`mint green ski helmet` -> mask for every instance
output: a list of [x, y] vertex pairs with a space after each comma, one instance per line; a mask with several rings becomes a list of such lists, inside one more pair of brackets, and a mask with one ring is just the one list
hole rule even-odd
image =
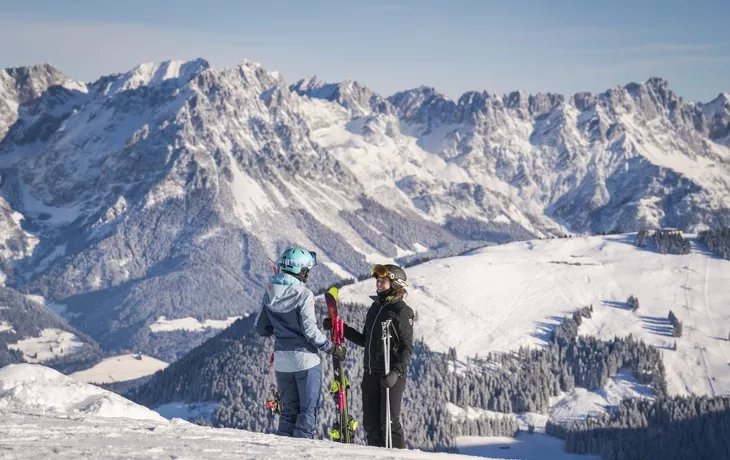
[[288, 248], [281, 254], [278, 265], [279, 270], [283, 270], [290, 273], [299, 274], [305, 269], [308, 270], [317, 265], [317, 259], [316, 252], [309, 251], [301, 248], [296, 247], [294, 248]]

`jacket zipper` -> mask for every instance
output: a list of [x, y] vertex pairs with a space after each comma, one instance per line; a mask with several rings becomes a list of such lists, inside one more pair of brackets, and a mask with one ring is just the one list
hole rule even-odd
[[[385, 306], [386, 305], [381, 305], [381, 307], [373, 321], [373, 327], [372, 327], [368, 343], [368, 369], [370, 374], [372, 374], [371, 364], [372, 356], [371, 350], [372, 338], [373, 331], [378, 318], [380, 313]], [[381, 329], [382, 327], [382, 322], [381, 324]]]

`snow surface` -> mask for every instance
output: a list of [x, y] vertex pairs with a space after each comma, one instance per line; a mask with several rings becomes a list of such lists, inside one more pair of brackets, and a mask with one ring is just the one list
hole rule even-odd
[[598, 415], [606, 412], [610, 406], [616, 406], [625, 398], [641, 398], [654, 399], [653, 392], [648, 385], [638, 383], [631, 373], [625, 370], [621, 370], [618, 375], [610, 379], [605, 386], [597, 390], [589, 390], [577, 387], [569, 392], [565, 393], [551, 401], [551, 406], [549, 414], [549, 419], [556, 422], [563, 422], [573, 420], [584, 420], [590, 415]]
[[112, 392], [76, 380], [44, 366], [29, 364], [11, 364], [0, 369], [0, 411], [19, 412], [27, 414], [70, 417], [89, 416], [112, 418], [129, 418], [162, 422], [167, 422], [164, 418], [155, 412], [132, 402]]
[[[89, 458], [156, 458], [207, 459], [276, 458], [282, 460], [298, 460], [302, 458], [394, 459], [456, 460], [469, 457], [463, 455], [425, 452], [414, 450], [388, 450], [360, 445], [344, 445], [326, 440], [304, 440], [234, 429], [222, 429], [198, 426], [177, 418], [168, 421], [157, 413], [110, 392], [76, 380], [44, 366], [29, 364], [14, 364], [0, 369], [0, 449], [3, 459]], [[576, 459], [593, 460], [594, 457], [568, 455], [561, 451], [562, 441], [539, 434], [520, 434], [515, 439], [460, 437], [456, 441], [461, 453], [496, 459], [516, 458], [558, 460]], [[196, 409], [202, 412], [212, 410], [214, 403], [193, 408], [175, 403], [166, 405], [165, 410], [171, 416]], [[506, 451], [498, 447], [510, 445]]]
[[4, 459], [73, 459], [88, 458], [121, 459], [138, 458], [215, 460], [266, 459], [290, 460], [311, 459], [345, 459], [349, 460], [388, 459], [458, 460], [470, 458], [462, 455], [403, 450], [389, 450], [359, 445], [347, 445], [321, 440], [304, 440], [234, 429], [221, 429], [197, 426], [179, 419], [175, 419], [166, 424], [152, 421], [102, 419], [90, 417], [72, 420], [59, 418], [37, 417], [15, 413], [4, 413], [0, 409], [0, 448]]
[[340, 265], [333, 262], [323, 262], [323, 265], [327, 266], [333, 273], [340, 277], [344, 279], [350, 278], [355, 279], [358, 277], [349, 272]]
[[50, 216], [43, 221], [55, 224], [67, 224], [72, 222], [82, 215], [82, 209], [80, 204], [75, 204], [70, 206], [58, 207], [48, 206], [32, 195], [27, 184], [19, 180], [22, 198], [22, 207], [25, 213], [38, 214], [46, 214]]
[[[730, 261], [720, 259], [704, 251], [693, 237], [691, 255], [664, 255], [634, 246], [634, 235], [611, 235], [517, 242], [475, 250], [463, 256], [434, 260], [408, 268], [408, 302], [418, 314], [413, 332], [436, 351], [445, 352], [453, 346], [461, 357], [514, 350], [521, 346], [543, 346], [548, 342], [551, 330], [566, 316], [577, 308], [593, 304], [594, 314], [580, 326], [579, 333], [605, 339], [631, 334], [661, 349], [667, 372], [669, 394], [730, 394], [730, 342], [726, 340], [730, 326], [730, 311], [726, 307], [730, 302]], [[366, 280], [341, 288], [341, 299], [369, 305], [373, 289], [372, 283]], [[671, 337], [671, 326], [667, 318], [670, 309], [684, 323], [684, 335], [680, 338]], [[632, 294], [638, 297], [641, 308], [636, 312], [630, 311], [624, 302]], [[676, 341], [678, 350], [671, 350]]]
[[[132, 380], [153, 374], [159, 370], [165, 369], [169, 364], [165, 362], [145, 355], [127, 354], [107, 358], [90, 368], [82, 371], [74, 372], [68, 376], [83, 382], [100, 384]], [[141, 359], [137, 359], [138, 355]]]
[[6, 332], [4, 331], [14, 332], [14, 330], [13, 326], [9, 323], [5, 321], [0, 321], [0, 332]]
[[[446, 410], [454, 420], [466, 418], [472, 420], [483, 418], [495, 419], [507, 417], [516, 419], [521, 430], [527, 431], [531, 424], [535, 429], [536, 433], [544, 434], [546, 425], [548, 421], [559, 423], [575, 420], [585, 420], [588, 416], [606, 413], [610, 407], [618, 405], [623, 398], [646, 398], [653, 399], [653, 393], [649, 385], [639, 384], [627, 370], [621, 370], [616, 376], [610, 379], [604, 387], [596, 390], [588, 390], [584, 388], [575, 388], [569, 392], [551, 398], [549, 414], [544, 414], [527, 412], [523, 413], [502, 413], [480, 408], [466, 407], [461, 407], [451, 403], [446, 403]], [[542, 443], [542, 437], [530, 437], [521, 442], [538, 440], [537, 445]], [[564, 442], [556, 439], [557, 443], [550, 441], [551, 445], [564, 445]], [[500, 440], [490, 440], [487, 444], [499, 444]], [[541, 458], [532, 456], [527, 458]], [[559, 447], [561, 452], [564, 447]]]
[[51, 263], [55, 260], [65, 255], [67, 246], [67, 243], [64, 243], [55, 247], [54, 250], [36, 264], [35, 268], [33, 269], [33, 273], [40, 273], [46, 270]]
[[190, 317], [168, 320], [165, 316], [160, 316], [157, 321], [149, 326], [152, 332], [158, 332], [179, 330], [200, 331], [207, 329], [224, 329], [233, 324], [236, 320], [241, 318], [241, 316], [230, 317], [225, 320], [213, 320], [209, 319], [201, 322], [194, 318]]
[[601, 460], [598, 456], [571, 454], [566, 454], [563, 450], [564, 441], [541, 433], [528, 433], [522, 432], [513, 438], [505, 437], [483, 437], [461, 436], [456, 438], [456, 445], [459, 452], [466, 455], [489, 457], [499, 457], [507, 459], [536, 460]]
[[155, 407], [154, 411], [168, 419], [172, 419], [177, 418], [185, 420], [194, 420], [203, 419], [210, 421], [213, 413], [219, 404], [217, 401], [213, 401], [196, 403], [188, 403], [180, 401], [165, 404]]
[[65, 355], [70, 354], [83, 346], [83, 343], [76, 335], [69, 332], [53, 328], [43, 329], [39, 337], [35, 337], [23, 339], [13, 344], [7, 344], [8, 349], [12, 349], [22, 351], [25, 362], [34, 363], [42, 362], [52, 358]]
[[[10, 259], [10, 260], [23, 258], [32, 255], [33, 251], [39, 240], [36, 236], [24, 231], [21, 225], [24, 216], [20, 213], [12, 209], [7, 201], [2, 197], [0, 197], [0, 258]], [[4, 285], [5, 274], [0, 270], [1, 281]], [[19, 239], [21, 243], [19, 246], [18, 241]], [[14, 239], [14, 244], [10, 244]]]

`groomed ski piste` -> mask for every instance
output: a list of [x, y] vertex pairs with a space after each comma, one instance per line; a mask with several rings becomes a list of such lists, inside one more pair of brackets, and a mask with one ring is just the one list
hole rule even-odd
[[[688, 235], [692, 253], [685, 255], [660, 254], [650, 246], [642, 249], [634, 245], [636, 234], [623, 234], [523, 241], [481, 248], [461, 256], [434, 260], [408, 268], [408, 302], [417, 314], [413, 336], [424, 339], [434, 351], [447, 352], [450, 347], [455, 348], [460, 359], [477, 355], [484, 358], [489, 352], [508, 352], [523, 346], [540, 347], [547, 343], [553, 328], [578, 308], [593, 305], [592, 318], [584, 320], [578, 330], [580, 335], [591, 335], [604, 340], [631, 335], [661, 350], [667, 371], [669, 395], [730, 395], [730, 308], [730, 262], [711, 254], [694, 235]], [[375, 288], [371, 279], [340, 288], [340, 302], [354, 301], [368, 305]], [[670, 309], [683, 324], [684, 332], [681, 338], [674, 338], [668, 316]], [[631, 294], [639, 299], [640, 307], [635, 313], [625, 304]]]

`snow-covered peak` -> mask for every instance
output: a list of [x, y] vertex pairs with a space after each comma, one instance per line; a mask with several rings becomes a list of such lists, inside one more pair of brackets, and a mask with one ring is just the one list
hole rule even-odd
[[719, 96], [709, 103], [700, 106], [706, 122], [710, 139], [723, 144], [730, 146], [730, 93], [721, 93]]
[[659, 77], [650, 77], [644, 84], [649, 87], [656, 91], [669, 91], [669, 83], [666, 79]]
[[315, 99], [321, 99], [337, 103], [347, 109], [352, 113], [357, 116], [369, 114], [375, 112], [387, 112], [387, 105], [385, 101], [382, 97], [360, 82], [350, 79], [337, 83], [325, 83], [315, 76], [300, 80], [289, 88], [290, 90], [300, 95]]
[[653, 105], [655, 110], [662, 108], [668, 111], [673, 111], [679, 107], [680, 98], [669, 88], [669, 84], [667, 80], [657, 77], [653, 77], [642, 83], [629, 83], [624, 88], [631, 96], [643, 109], [651, 114], [651, 105]]
[[239, 64], [237, 68], [245, 81], [250, 84], [260, 84], [265, 87], [277, 86], [286, 87], [283, 79], [279, 73], [274, 71], [268, 71], [258, 62], [246, 59]]
[[721, 93], [714, 99], [706, 104], [702, 104], [703, 109], [707, 112], [726, 111], [730, 110], [730, 93]]
[[37, 98], [46, 91], [49, 87], [62, 84], [72, 82], [62, 71], [50, 64], [42, 64], [22, 67], [8, 68], [0, 71], [0, 98], [4, 98], [10, 96], [15, 98], [18, 104], [23, 104], [29, 101]]
[[161, 416], [148, 408], [136, 404], [112, 392], [75, 380], [47, 367], [31, 364], [14, 364], [0, 368], [0, 410], [7, 410], [22, 413], [30, 413], [48, 416], [92, 416], [110, 418], [125, 418], [154, 421], [164, 423], [168, 421]]
[[503, 101], [505, 107], [512, 108], [516, 108], [525, 109], [529, 108], [529, 104], [530, 96], [526, 91], [514, 91], [509, 94], [504, 96]]
[[439, 92], [433, 87], [422, 85], [422, 86], [408, 90], [395, 93], [387, 99], [391, 104], [397, 108], [400, 114], [407, 116], [417, 110], [421, 105], [434, 103], [434, 101], [451, 101], [447, 96]]
[[310, 77], [306, 77], [298, 81], [290, 86], [290, 90], [298, 93], [303, 95], [310, 91], [314, 91], [321, 88], [327, 84], [327, 83], [318, 78], [316, 75]]
[[421, 86], [407, 90], [398, 92], [389, 97], [388, 98], [389, 102], [399, 106], [405, 102], [409, 102], [419, 100], [423, 101], [433, 97], [438, 97], [446, 99], [450, 99], [446, 95], [438, 91], [433, 87], [422, 85]]
[[589, 92], [580, 92], [573, 95], [572, 100], [573, 105], [579, 110], [583, 111], [587, 109], [593, 105], [597, 99], [596, 96]]
[[[62, 71], [49, 64], [32, 65], [34, 66], [8, 68], [0, 71], [0, 140], [2, 140], [18, 118], [18, 112], [21, 106], [35, 103], [45, 97], [44, 108], [49, 108], [59, 103], [63, 104], [65, 97], [58, 93], [71, 92], [85, 93], [89, 90], [84, 83], [69, 79]], [[59, 90], [47, 97], [50, 89]]]
[[487, 91], [467, 91], [459, 98], [458, 103], [461, 106], [483, 106], [487, 100], [489, 100], [491, 96]]
[[206, 60], [200, 58], [189, 61], [171, 60], [160, 62], [149, 62], [141, 64], [128, 72], [120, 76], [110, 89], [113, 94], [122, 91], [133, 90], [143, 86], [152, 86], [170, 80], [176, 80], [181, 84], [185, 84], [201, 72], [211, 67]]

